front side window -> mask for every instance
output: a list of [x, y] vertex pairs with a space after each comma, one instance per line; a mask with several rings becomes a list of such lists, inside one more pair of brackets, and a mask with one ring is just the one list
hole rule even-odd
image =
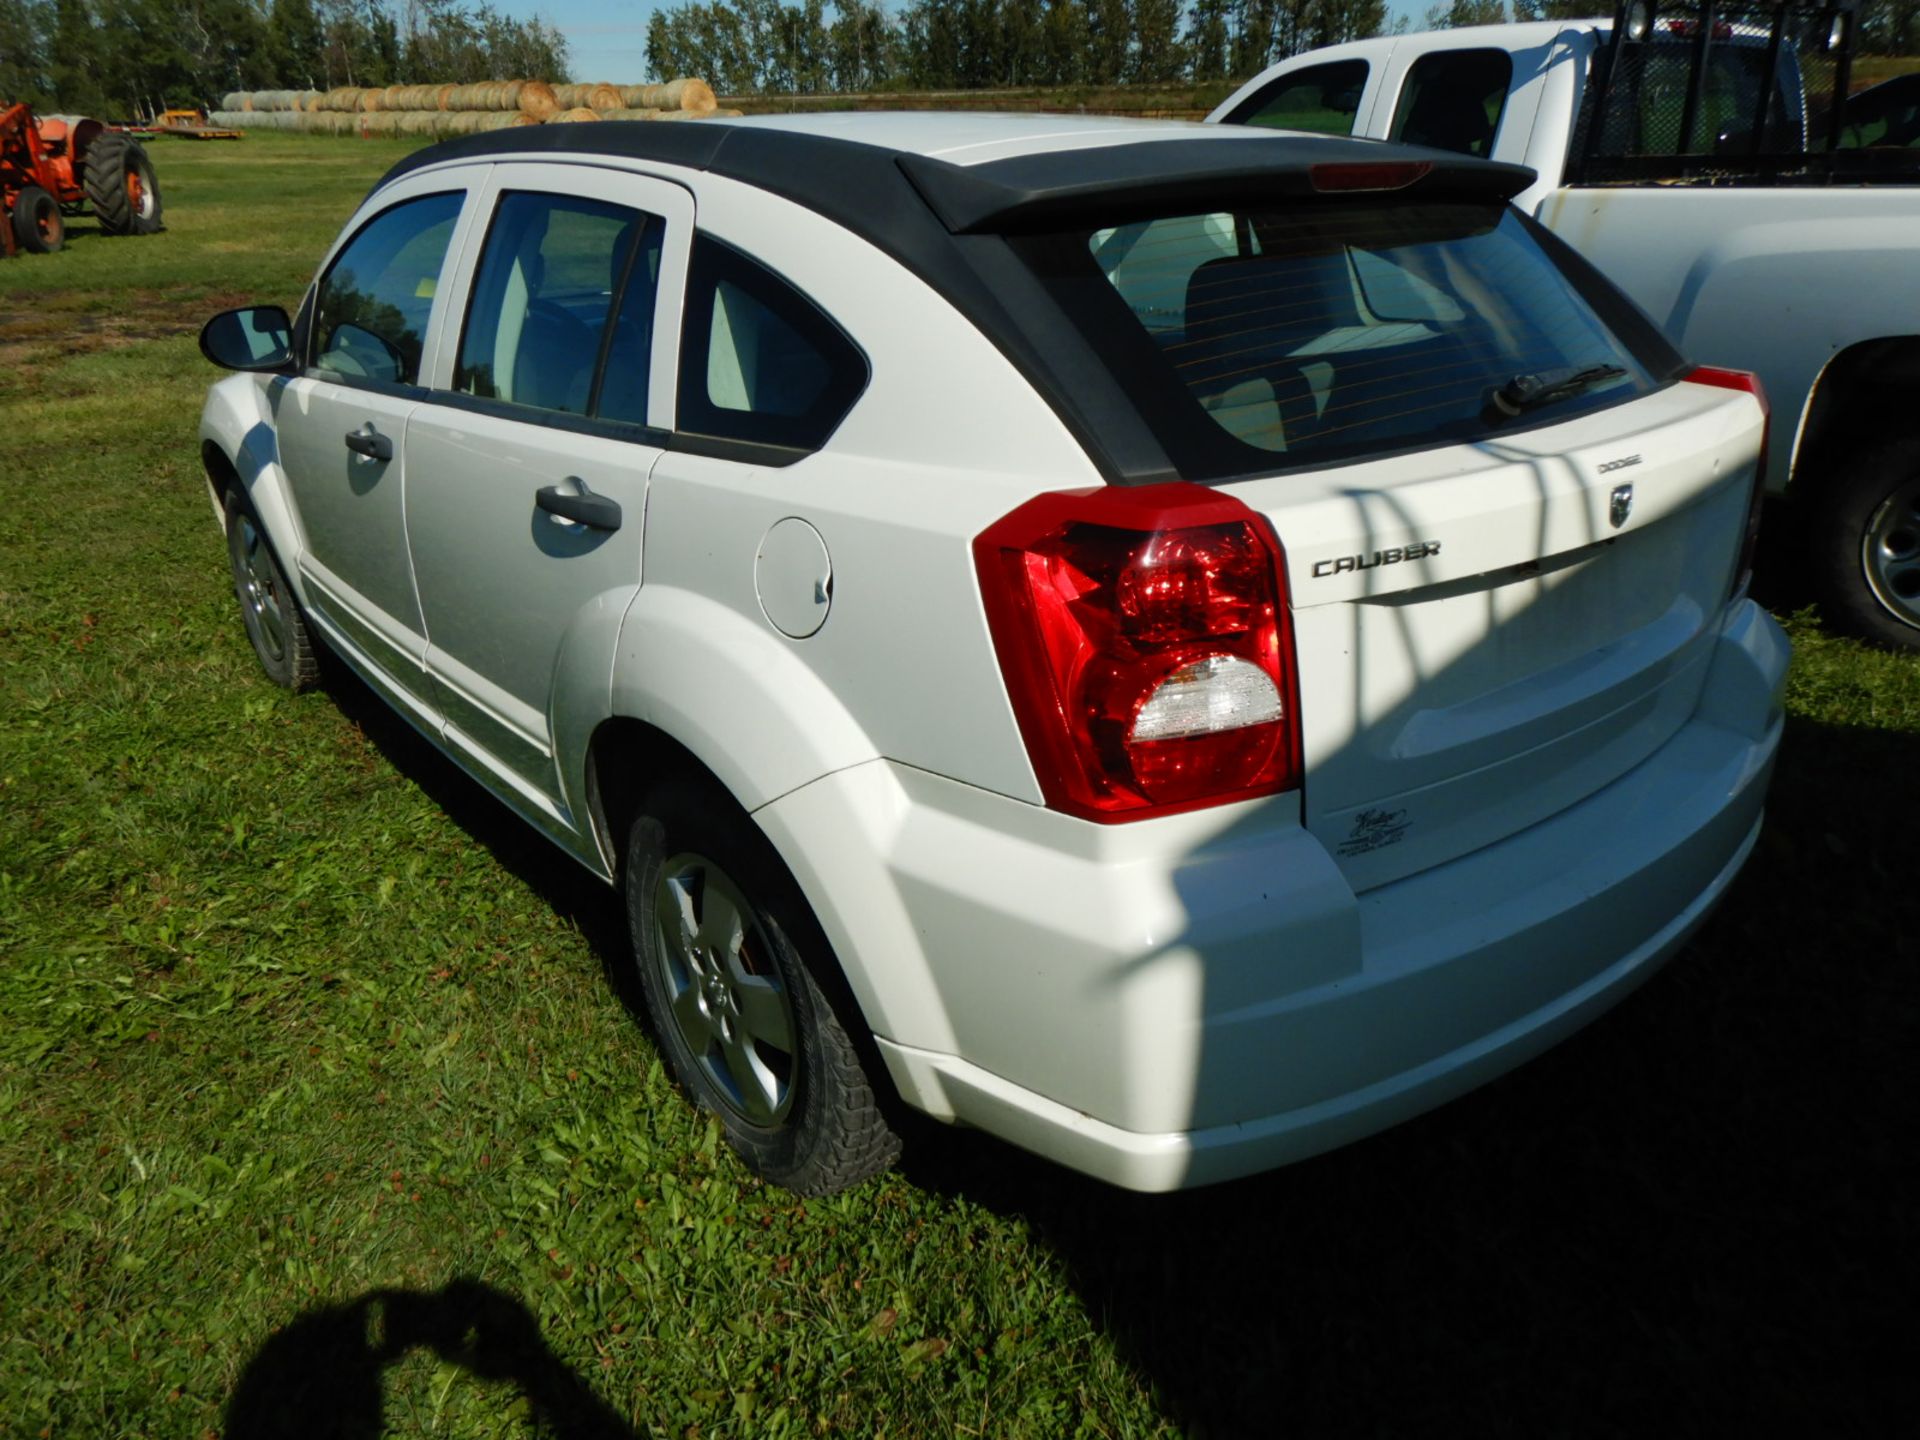
[[310, 365], [332, 379], [402, 384], [417, 384], [425, 335], [452, 232], [464, 200], [464, 192], [451, 192], [405, 201], [381, 213], [360, 230], [337, 257], [317, 289]]
[[823, 445], [865, 387], [869, 373], [865, 356], [828, 316], [785, 281], [737, 251], [704, 235], [695, 237], [682, 338], [679, 389], [679, 429], [700, 435], [811, 451]]
[[611, 203], [551, 194], [512, 192], [502, 195], [489, 228], [462, 336], [453, 387], [463, 394], [577, 416], [609, 412], [612, 417], [644, 424], [649, 348], [662, 230], [659, 218]]
[[1515, 211], [1499, 203], [1355, 199], [1174, 216], [1123, 226], [1019, 238], [1015, 247], [1079, 325], [1184, 474], [1206, 479], [1358, 459], [1431, 444], [1479, 440], [1621, 402], [1654, 389], [1659, 356], [1643, 358], [1607, 324]]
[[1441, 51], [1421, 58], [1411, 65], [1396, 108], [1390, 139], [1486, 158], [1492, 151], [1512, 76], [1511, 56], [1499, 49]]
[[1313, 66], [1288, 74], [1244, 102], [1225, 118], [1225, 123], [1338, 135], [1352, 134], [1369, 72], [1367, 61], [1357, 59]]

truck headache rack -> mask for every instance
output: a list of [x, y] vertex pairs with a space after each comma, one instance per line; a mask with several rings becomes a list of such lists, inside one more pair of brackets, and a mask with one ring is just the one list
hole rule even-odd
[[1886, 121], [1871, 100], [1849, 104], [1857, 16], [1852, 4], [1659, 3], [1655, 0], [1622, 0], [1590, 78], [1579, 115], [1567, 179], [1573, 185], [1598, 185], [1662, 181], [1710, 184], [1863, 183], [1878, 180], [1913, 182], [1920, 154], [1902, 128]]

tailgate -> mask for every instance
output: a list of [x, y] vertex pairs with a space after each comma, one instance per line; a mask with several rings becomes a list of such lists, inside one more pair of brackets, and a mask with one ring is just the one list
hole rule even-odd
[[1299, 671], [1307, 823], [1358, 891], [1440, 864], [1528, 827], [1605, 786], [1658, 748], [1693, 713], [1704, 677], [1710, 629], [1724, 605], [1736, 562], [1762, 430], [1761, 409], [1745, 395], [1682, 382], [1630, 403], [1520, 434], [1312, 473], [1239, 482], [1222, 487], [1269, 517], [1286, 552]]

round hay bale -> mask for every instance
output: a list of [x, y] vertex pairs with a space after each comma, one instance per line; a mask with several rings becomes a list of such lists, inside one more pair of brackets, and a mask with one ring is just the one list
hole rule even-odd
[[233, 112], [245, 109], [248, 96], [245, 92], [227, 92], [222, 98], [219, 108], [221, 112]]
[[620, 89], [610, 84], [597, 84], [588, 88], [588, 93], [584, 103], [588, 107], [600, 112], [625, 108], [624, 98]]
[[710, 112], [700, 113], [683, 110], [662, 110], [656, 118], [660, 121], [696, 121], [741, 118], [743, 114], [742, 110], [717, 108]]
[[611, 121], [619, 120], [626, 121], [645, 121], [659, 118], [662, 112], [657, 108], [622, 108], [597, 112], [602, 120]]
[[597, 122], [601, 117], [599, 112], [589, 107], [575, 107], [577, 108], [557, 112], [547, 118], [546, 123], [574, 123]]
[[523, 84], [520, 89], [517, 107], [521, 112], [542, 120], [550, 118], [562, 108], [558, 103], [553, 87], [541, 81], [531, 81]]
[[632, 108], [658, 108], [664, 110], [683, 110], [693, 113], [710, 113], [717, 108], [717, 100], [709, 83], [698, 78], [682, 77], [663, 84], [623, 87], [621, 92], [625, 105]]
[[576, 84], [566, 83], [552, 86], [557, 106], [562, 109], [579, 108], [585, 101], [585, 94], [592, 87]]
[[435, 87], [435, 93], [436, 99], [435, 108], [443, 112], [451, 112], [454, 108], [449, 102], [450, 98], [457, 87], [450, 84], [446, 84]]
[[363, 113], [375, 113], [384, 109], [384, 99], [383, 92], [378, 89], [369, 88], [363, 90], [359, 96], [358, 109]]

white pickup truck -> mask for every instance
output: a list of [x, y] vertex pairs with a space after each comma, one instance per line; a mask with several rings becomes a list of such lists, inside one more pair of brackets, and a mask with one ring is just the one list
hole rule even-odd
[[1920, 76], [1849, 94], [1853, 14], [1847, 6], [1662, 5], [1630, 0], [1609, 20], [1544, 21], [1377, 38], [1313, 51], [1268, 68], [1227, 99], [1210, 120], [1398, 140], [1528, 165], [1539, 177], [1513, 201], [1626, 291], [1693, 361], [1757, 371], [1773, 404], [1766, 490], [1788, 496], [1828, 619], [1884, 644], [1920, 650], [1920, 187]]

